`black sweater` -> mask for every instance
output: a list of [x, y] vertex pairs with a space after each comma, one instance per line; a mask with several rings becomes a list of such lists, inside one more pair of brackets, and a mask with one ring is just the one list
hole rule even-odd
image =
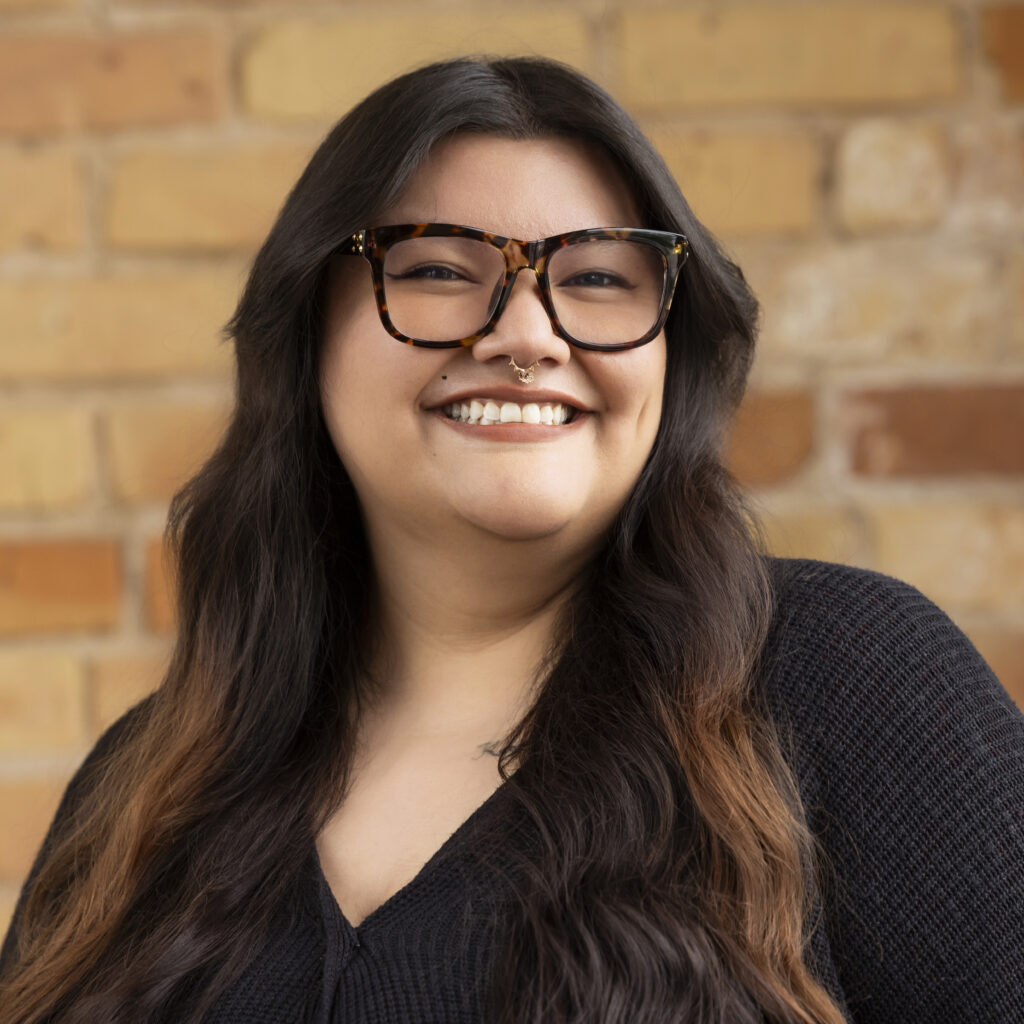
[[[809, 949], [810, 963], [855, 1024], [1021, 1024], [1024, 1020], [1024, 720], [972, 646], [942, 612], [909, 586], [872, 573], [807, 561], [777, 563], [778, 614], [766, 651], [761, 696], [779, 731], [801, 789], [808, 820], [832, 868], [832, 881], [822, 896], [823, 918]], [[299, 897], [239, 981], [222, 996], [207, 1020], [218, 1024], [478, 1024], [493, 950], [488, 917], [473, 910], [496, 882], [478, 864], [482, 844], [498, 864], [514, 807], [501, 787], [444, 845], [409, 884], [353, 929], [339, 911], [311, 850]], [[116, 741], [117, 725], [97, 746], [94, 758]], [[11, 957], [19, 910], [2, 955]]]

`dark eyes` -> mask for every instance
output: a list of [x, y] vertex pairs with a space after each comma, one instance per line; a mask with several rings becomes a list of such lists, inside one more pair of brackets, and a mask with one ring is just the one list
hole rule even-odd
[[617, 274], [610, 272], [598, 270], [591, 270], [578, 273], [557, 283], [557, 287], [561, 288], [572, 287], [601, 288], [618, 288], [629, 289], [633, 287], [626, 279]]
[[425, 280], [443, 282], [452, 282], [470, 279], [465, 275], [448, 266], [433, 264], [427, 264], [411, 268], [401, 273], [389, 273], [388, 277], [394, 280]]

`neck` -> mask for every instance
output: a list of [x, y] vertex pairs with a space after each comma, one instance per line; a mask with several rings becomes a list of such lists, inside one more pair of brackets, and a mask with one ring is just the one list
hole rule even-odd
[[439, 537], [426, 530], [419, 536], [377, 525], [369, 531], [377, 582], [375, 629], [379, 657], [375, 661], [374, 704], [393, 713], [411, 714], [422, 722], [512, 724], [526, 708], [550, 649], [556, 620], [589, 552], [568, 554], [556, 538], [513, 542], [478, 531], [460, 531], [457, 537]]

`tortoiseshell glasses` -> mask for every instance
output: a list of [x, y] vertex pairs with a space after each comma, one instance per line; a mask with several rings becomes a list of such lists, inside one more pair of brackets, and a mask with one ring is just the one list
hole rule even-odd
[[652, 340], [661, 331], [667, 317], [679, 272], [689, 253], [688, 239], [677, 233], [635, 228], [599, 228], [580, 230], [532, 241], [520, 241], [475, 228], [446, 224], [413, 224], [362, 229], [345, 241], [339, 253], [363, 255], [370, 264], [381, 323], [392, 336], [409, 344], [436, 348], [469, 346], [493, 330], [507, 303], [520, 270], [534, 270], [541, 298], [555, 334], [579, 348], [609, 351], [635, 348]]

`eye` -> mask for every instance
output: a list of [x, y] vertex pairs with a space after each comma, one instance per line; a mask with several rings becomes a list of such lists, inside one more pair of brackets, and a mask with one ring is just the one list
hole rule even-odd
[[617, 288], [630, 290], [636, 287], [625, 278], [619, 274], [610, 271], [598, 269], [591, 269], [578, 272], [567, 278], [558, 282], [558, 288], [574, 287], [591, 288]]
[[423, 264], [406, 269], [399, 273], [389, 272], [387, 276], [393, 280], [419, 280], [441, 282], [447, 282], [466, 281], [470, 283], [476, 283], [472, 276], [463, 271], [447, 265], [435, 263], [431, 264]]

